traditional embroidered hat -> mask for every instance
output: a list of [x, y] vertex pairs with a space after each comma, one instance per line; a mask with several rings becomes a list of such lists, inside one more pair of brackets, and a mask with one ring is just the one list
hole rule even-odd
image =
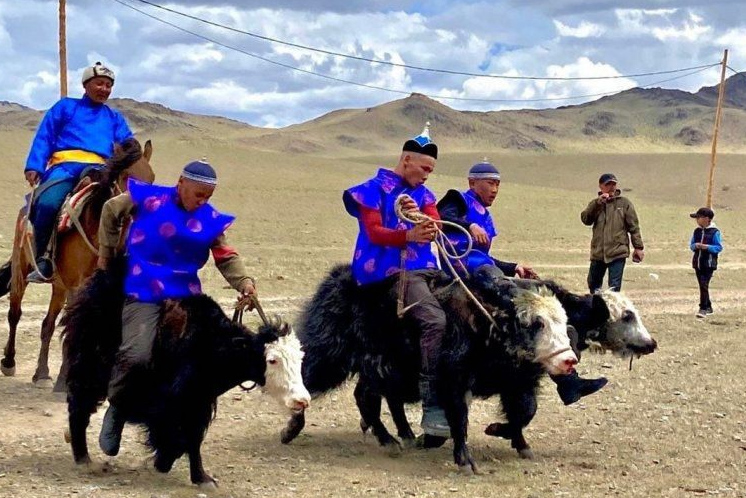
[[414, 152], [429, 156], [437, 160], [438, 151], [438, 147], [431, 139], [429, 135], [429, 129], [430, 123], [427, 122], [421, 134], [413, 138], [406, 141], [403, 146], [402, 151], [407, 151]]
[[488, 162], [486, 157], [482, 162], [475, 164], [470, 168], [468, 176], [469, 179], [483, 179], [500, 180], [500, 174], [497, 168], [492, 164]]
[[104, 65], [100, 62], [96, 62], [93, 66], [88, 67], [83, 71], [82, 78], [82, 83], [85, 84], [90, 80], [95, 77], [100, 76], [108, 78], [114, 83], [115, 79], [115, 75], [113, 71]]
[[191, 162], [184, 167], [181, 176], [184, 178], [197, 182], [210, 185], [217, 185], [217, 177], [214, 168], [207, 162], [206, 157], [200, 160]]

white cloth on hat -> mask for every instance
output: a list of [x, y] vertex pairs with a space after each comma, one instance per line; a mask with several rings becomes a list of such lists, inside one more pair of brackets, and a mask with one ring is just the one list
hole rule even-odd
[[115, 75], [113, 71], [104, 65], [100, 62], [96, 62], [93, 66], [87, 67], [83, 72], [81, 81], [84, 84], [91, 79], [95, 77], [100, 76], [106, 77], [112, 80], [112, 84], [115, 80]]

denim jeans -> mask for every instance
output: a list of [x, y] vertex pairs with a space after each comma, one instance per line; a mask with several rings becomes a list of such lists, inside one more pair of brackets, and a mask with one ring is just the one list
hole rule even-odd
[[622, 281], [623, 273], [626, 261], [626, 258], [622, 257], [607, 263], [603, 261], [591, 260], [587, 279], [590, 292], [594, 292], [602, 287], [604, 276], [608, 268], [608, 285], [611, 290], [620, 291], [622, 286]]

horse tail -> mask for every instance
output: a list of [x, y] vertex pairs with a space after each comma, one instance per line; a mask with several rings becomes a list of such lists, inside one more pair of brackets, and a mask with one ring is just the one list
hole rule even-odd
[[92, 408], [106, 398], [109, 379], [121, 338], [121, 315], [124, 299], [123, 287], [124, 273], [124, 264], [122, 259], [112, 262], [112, 268], [108, 270], [96, 270], [70, 298], [65, 309], [63, 336], [64, 340], [63, 353], [69, 369], [67, 375], [68, 403], [83, 403]]
[[12, 274], [12, 269], [11, 260], [9, 260], [0, 267], [0, 297], [6, 295], [10, 290]]
[[303, 309], [297, 331], [305, 355], [302, 364], [303, 381], [313, 398], [337, 387], [357, 372], [359, 368], [358, 351], [354, 332], [356, 316], [356, 305], [355, 300], [358, 290], [349, 265], [340, 265], [330, 271], [329, 275], [321, 282], [315, 294]]

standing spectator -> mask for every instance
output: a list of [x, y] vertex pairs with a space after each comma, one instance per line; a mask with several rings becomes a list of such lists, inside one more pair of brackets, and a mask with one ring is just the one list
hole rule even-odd
[[703, 207], [689, 216], [696, 219], [697, 226], [692, 235], [690, 242], [690, 248], [693, 252], [692, 264], [698, 281], [700, 295], [699, 310], [696, 315], [697, 318], [704, 318], [708, 315], [714, 314], [709, 294], [709, 284], [714, 272], [717, 268], [718, 255], [723, 249], [720, 230], [712, 222], [714, 215], [713, 209]]
[[630, 240], [634, 248], [633, 261], [640, 263], [644, 257], [644, 248], [636, 212], [632, 202], [621, 195], [621, 191], [617, 188], [618, 180], [613, 173], [604, 173], [599, 179], [599, 193], [581, 213], [581, 219], [584, 224], [593, 228], [592, 233], [588, 282], [590, 293], [601, 288], [604, 276], [608, 268], [608, 287], [618, 292], [621, 288], [626, 259], [630, 254]]

